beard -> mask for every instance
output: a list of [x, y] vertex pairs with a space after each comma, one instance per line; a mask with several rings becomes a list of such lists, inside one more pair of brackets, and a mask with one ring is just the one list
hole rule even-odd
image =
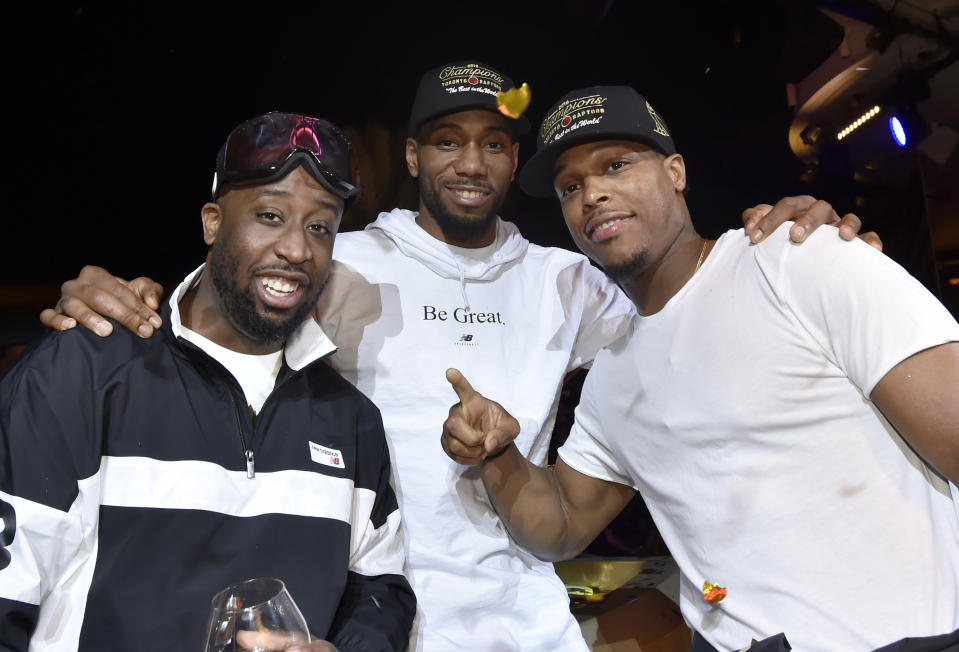
[[439, 193], [434, 182], [422, 180], [419, 186], [420, 196], [423, 203], [440, 228], [446, 238], [455, 241], [469, 241], [485, 235], [495, 219], [505, 200], [505, 195], [496, 199], [486, 213], [477, 217], [462, 216], [454, 214], [444, 206], [439, 197]]
[[[308, 316], [326, 282], [326, 276], [310, 295], [284, 319], [268, 317], [269, 313], [280, 314], [267, 306], [259, 311], [253, 290], [249, 287], [241, 288], [236, 282], [239, 262], [227, 245], [214, 245], [211, 251], [209, 270], [227, 319], [234, 328], [252, 341], [264, 344], [282, 344], [292, 335]], [[277, 266], [271, 266], [270, 269], [282, 269]]]
[[638, 249], [630, 255], [627, 259], [617, 263], [603, 266], [604, 272], [618, 284], [622, 286], [624, 282], [630, 282], [636, 279], [645, 271], [648, 266], [648, 252], [642, 249]]

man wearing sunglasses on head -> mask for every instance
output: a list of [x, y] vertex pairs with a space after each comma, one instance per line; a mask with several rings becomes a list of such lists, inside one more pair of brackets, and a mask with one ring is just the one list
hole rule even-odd
[[[596, 352], [623, 332], [634, 309], [619, 289], [581, 254], [530, 244], [513, 224], [498, 217], [518, 165], [519, 138], [530, 129], [526, 117], [506, 115], [497, 95], [514, 87], [512, 81], [493, 67], [471, 60], [442, 65], [423, 74], [411, 110], [406, 155], [409, 172], [418, 180], [419, 211], [397, 209], [381, 215], [363, 231], [339, 234], [329, 286], [320, 299], [314, 315], [338, 348], [329, 361], [381, 409], [396, 471], [395, 481], [408, 547], [407, 569], [419, 603], [411, 644], [416, 650], [586, 650], [578, 624], [570, 613], [567, 592], [551, 566], [515, 545], [491, 507], [478, 475], [447, 459], [437, 441], [453, 395], [444, 375], [446, 368], [463, 364], [478, 387], [494, 387], [505, 396], [523, 426], [516, 447], [534, 463], [545, 464], [563, 380], [567, 373], [590, 363]], [[113, 327], [90, 308], [148, 336], [160, 319], [139, 297], [155, 307], [161, 287], [141, 278], [128, 287], [100, 268], [87, 268], [79, 280], [68, 283], [58, 311], [46, 311], [43, 322], [56, 329], [78, 323], [107, 334]], [[796, 230], [805, 232], [835, 215], [827, 204], [799, 199], [780, 203], [765, 219], [751, 212], [751, 226], [768, 232], [787, 217], [799, 217]]]
[[16, 362], [0, 383], [0, 498], [3, 504], [3, 554], [0, 558], [0, 649], [185, 650], [202, 648], [213, 595], [246, 578], [275, 577], [284, 581], [317, 641], [290, 646], [287, 634], [268, 632], [217, 631], [208, 649], [243, 649], [243, 636], [254, 636], [269, 649], [405, 650], [416, 603], [403, 571], [404, 555], [398, 507], [390, 482], [389, 454], [377, 408], [323, 361], [335, 348], [309, 315], [327, 280], [334, 238], [344, 209], [359, 195], [352, 176], [349, 142], [332, 123], [300, 114], [268, 113], [245, 122], [232, 131], [218, 154], [212, 200], [201, 208], [204, 239], [209, 247], [206, 262], [187, 277], [160, 311], [164, 324], [157, 336], [144, 340], [124, 331], [104, 340], [83, 329], [49, 335]]

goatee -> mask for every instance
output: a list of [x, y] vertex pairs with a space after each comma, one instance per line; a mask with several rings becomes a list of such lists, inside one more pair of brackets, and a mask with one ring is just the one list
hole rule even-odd
[[619, 263], [603, 266], [604, 272], [621, 286], [624, 282], [631, 282], [640, 276], [646, 269], [648, 265], [648, 253], [642, 250], [634, 252], [632, 256], [628, 259]]
[[454, 241], [468, 241], [480, 238], [486, 234], [497, 215], [503, 203], [502, 199], [490, 206], [486, 214], [471, 218], [452, 213], [444, 206], [434, 185], [424, 181], [419, 184], [419, 189], [422, 202], [436, 222], [447, 240]]
[[214, 286], [218, 293], [227, 318], [234, 328], [252, 341], [264, 344], [282, 344], [292, 335], [308, 316], [325, 283], [326, 279], [296, 308], [285, 318], [271, 318], [267, 316], [271, 311], [267, 306], [265, 315], [258, 310], [252, 287], [241, 288], [236, 283], [238, 264], [237, 259], [227, 247], [214, 245], [211, 252], [209, 269]]

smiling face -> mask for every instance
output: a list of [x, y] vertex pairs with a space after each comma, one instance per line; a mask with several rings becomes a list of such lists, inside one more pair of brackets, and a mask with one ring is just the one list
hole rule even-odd
[[682, 194], [685, 183], [685, 167], [680, 155], [665, 156], [644, 145], [629, 141], [607, 140], [571, 147], [558, 158], [554, 170], [554, 186], [560, 200], [567, 226], [580, 249], [617, 281], [626, 282], [635, 279], [652, 266], [658, 265], [674, 246], [692, 231]]
[[430, 234], [451, 244], [467, 247], [484, 246], [491, 243], [495, 234], [495, 218], [504, 202], [517, 166], [519, 145], [514, 141], [509, 120], [500, 114], [485, 110], [470, 110], [439, 117], [422, 126], [416, 139], [410, 138], [407, 142], [406, 158], [411, 175], [419, 180], [420, 212], [418, 223]]
[[192, 311], [194, 324], [187, 325], [220, 345], [246, 353], [260, 353], [277, 350], [309, 314], [327, 279], [335, 235], [343, 209], [343, 202], [317, 182], [300, 166], [281, 180], [263, 185], [229, 188], [216, 203], [206, 204], [203, 209], [204, 238], [209, 245], [208, 268], [212, 286], [202, 279], [197, 299], [199, 312]]

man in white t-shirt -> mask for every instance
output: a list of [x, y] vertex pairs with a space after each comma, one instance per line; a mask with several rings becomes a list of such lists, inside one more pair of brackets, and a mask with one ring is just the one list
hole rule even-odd
[[[498, 217], [518, 164], [519, 139], [528, 129], [527, 119], [498, 100], [500, 92], [513, 89], [513, 81], [491, 66], [469, 59], [438, 66], [422, 75], [411, 111], [405, 161], [420, 190], [419, 211], [397, 209], [382, 213], [363, 231], [338, 234], [330, 279], [314, 314], [325, 332], [338, 345], [330, 363], [376, 403], [381, 411], [394, 463], [394, 482], [407, 538], [407, 570], [419, 604], [410, 647], [417, 650], [585, 650], [578, 624], [569, 611], [567, 591], [551, 566], [514, 544], [491, 506], [479, 477], [446, 458], [436, 439], [453, 394], [443, 374], [450, 365], [464, 368], [481, 387], [502, 387], [524, 429], [515, 446], [534, 464], [545, 465], [563, 379], [570, 372], [591, 362], [597, 351], [623, 333], [633, 313], [633, 305], [606, 276], [579, 253], [534, 245], [523, 237], [515, 225]], [[152, 330], [146, 319], [123, 317], [124, 304], [104, 301], [126, 290], [107, 274], [84, 274], [87, 280], [65, 286], [65, 298], [74, 290], [87, 302], [67, 297], [59, 305], [82, 323], [95, 328], [104, 322], [88, 319], [86, 304], [134, 329]], [[800, 199], [795, 206], [811, 210], [797, 220], [797, 231], [824, 221], [832, 209]], [[83, 290], [90, 278], [104, 284], [105, 292]], [[766, 218], [783, 220], [788, 201]], [[46, 320], [51, 327], [64, 327], [63, 318]]]
[[[935, 637], [921, 649], [957, 649], [959, 620], [959, 530], [953, 494], [959, 471], [959, 323], [904, 269], [861, 242], [840, 250], [828, 227], [812, 235], [803, 247], [793, 245], [782, 227], [756, 247], [734, 230], [711, 242], [695, 233], [683, 195], [686, 171], [662, 117], [633, 89], [621, 86], [584, 88], [568, 94], [549, 111], [539, 132], [538, 151], [520, 173], [521, 186], [532, 195], [557, 194], [568, 226], [579, 247], [623, 287], [639, 312], [626, 335], [598, 354], [584, 387], [574, 426], [553, 473], [528, 464], [509, 443], [521, 427], [500, 406], [476, 393], [458, 369], [447, 373], [461, 400], [444, 426], [443, 445], [453, 459], [477, 466], [493, 504], [516, 540], [542, 559], [565, 559], [581, 551], [638, 489], [681, 570], [681, 609], [698, 636], [694, 649], [739, 650], [760, 639], [805, 650], [867, 650], [909, 637]], [[566, 107], [588, 104], [596, 110], [571, 120]]]

